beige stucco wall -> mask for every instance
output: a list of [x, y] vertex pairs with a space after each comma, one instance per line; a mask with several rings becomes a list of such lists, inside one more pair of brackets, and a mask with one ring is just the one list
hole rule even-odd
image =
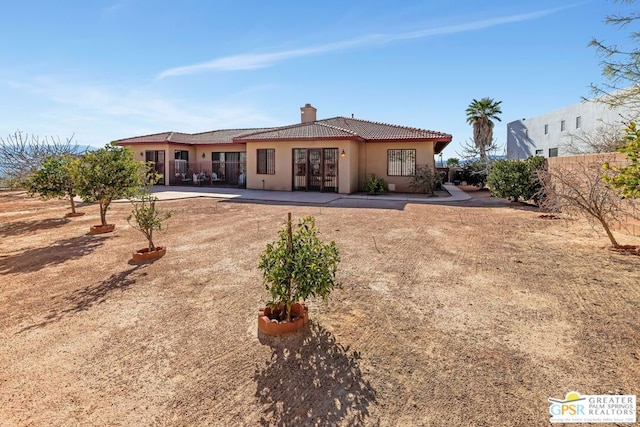
[[[338, 148], [338, 192], [345, 194], [357, 191], [357, 142], [341, 140], [325, 140], [321, 141], [284, 141], [262, 142], [247, 142], [247, 189], [259, 189], [292, 191], [292, 157], [294, 148]], [[257, 174], [257, 149], [275, 149], [275, 174]], [[345, 149], [345, 157], [339, 154]]]
[[[165, 153], [165, 163], [164, 167], [167, 174], [171, 170], [172, 162], [175, 158], [175, 151], [187, 151], [189, 154], [189, 171], [194, 173], [200, 171], [211, 172], [211, 152], [244, 152], [247, 148], [241, 144], [217, 145], [191, 145], [164, 143], [138, 143], [136, 144], [121, 144], [133, 150], [136, 160], [143, 162], [145, 161], [145, 151], [156, 151], [163, 150]], [[170, 184], [168, 178], [165, 182], [166, 187]]]
[[[337, 148], [339, 153], [338, 162], [338, 192], [344, 194], [352, 193], [363, 190], [365, 180], [372, 172], [391, 184], [395, 184], [397, 192], [409, 191], [409, 177], [387, 176], [387, 149], [416, 149], [416, 164], [427, 164], [435, 169], [434, 148], [433, 142], [387, 142], [366, 143], [355, 140], [322, 140], [320, 141], [291, 141], [249, 142], [246, 146], [238, 144], [222, 145], [201, 145], [191, 146], [179, 144], [135, 144], [127, 145], [135, 152], [136, 160], [145, 161], [144, 152], [148, 150], [165, 150], [165, 170], [170, 171], [170, 163], [174, 158], [174, 150], [185, 150], [189, 152], [189, 160], [190, 166], [202, 163], [202, 169], [208, 171], [211, 165], [211, 152], [246, 152], [247, 160], [247, 188], [292, 191], [292, 157], [294, 148]], [[275, 149], [275, 175], [257, 174], [257, 149], [271, 149]], [[339, 156], [344, 149], [345, 156]]]
[[434, 146], [433, 142], [416, 141], [412, 142], [409, 141], [400, 143], [396, 142], [386, 143], [382, 142], [378, 143], [370, 143], [364, 144], [365, 148], [364, 153], [360, 155], [361, 163], [361, 169], [359, 173], [360, 180], [359, 186], [362, 190], [367, 177], [372, 173], [378, 177], [386, 180], [388, 184], [395, 184], [395, 192], [407, 192], [412, 191], [409, 187], [409, 177], [395, 176], [387, 176], [387, 150], [392, 149], [416, 149], [416, 165], [422, 165], [427, 164], [435, 171]]
[[[200, 145], [194, 146], [195, 150], [195, 156], [192, 160], [199, 161], [204, 161], [211, 162], [213, 152], [242, 152], [246, 151], [245, 145], [233, 144], [227, 145]], [[191, 158], [191, 152], [190, 154], [190, 160]], [[202, 156], [204, 153], [204, 159]]]

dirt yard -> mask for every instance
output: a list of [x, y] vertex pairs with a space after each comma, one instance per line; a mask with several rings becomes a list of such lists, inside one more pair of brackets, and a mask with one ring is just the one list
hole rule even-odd
[[[66, 220], [67, 204], [63, 201], [42, 201], [7, 192], [0, 193], [0, 424], [10, 426], [105, 425], [238, 426], [272, 425], [473, 426], [548, 426], [549, 397], [563, 398], [567, 392], [640, 395], [640, 257], [609, 252], [607, 239], [582, 221], [542, 220], [537, 212], [477, 193], [472, 201], [448, 205], [410, 204], [377, 208], [360, 202], [356, 208], [345, 202], [324, 206], [295, 206], [231, 202], [202, 198], [160, 202], [160, 207], [174, 211], [167, 234], [159, 235], [155, 242], [168, 247], [167, 255], [154, 263], [136, 265], [130, 261], [132, 251], [145, 246], [144, 237], [125, 222], [131, 205], [115, 203], [107, 216], [117, 230], [107, 235], [86, 235], [90, 226], [99, 222], [97, 205], [79, 207], [87, 215]], [[288, 211], [296, 218], [313, 214], [324, 239], [336, 241], [342, 256], [338, 278], [344, 287], [327, 301], [310, 302], [311, 328], [294, 338], [257, 338], [257, 311], [267, 297], [256, 262], [265, 245], [274, 240]], [[622, 243], [639, 243], [633, 237], [618, 235]]]

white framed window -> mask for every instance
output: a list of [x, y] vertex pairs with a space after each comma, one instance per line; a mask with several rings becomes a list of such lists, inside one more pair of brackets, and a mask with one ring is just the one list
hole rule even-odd
[[535, 155], [538, 156], [542, 156], [544, 154], [544, 150], [542, 149], [536, 149], [535, 151]]
[[566, 124], [565, 120], [562, 120], [561, 123], [560, 128], [561, 126], [561, 132], [564, 132], [566, 129]]
[[548, 134], [548, 130], [549, 130], [548, 124], [545, 124], [544, 127], [544, 134], [546, 135]]
[[558, 157], [558, 148], [549, 148], [549, 156], [547, 157]]
[[581, 116], [577, 116], [576, 119], [576, 129], [582, 128], [581, 127]]

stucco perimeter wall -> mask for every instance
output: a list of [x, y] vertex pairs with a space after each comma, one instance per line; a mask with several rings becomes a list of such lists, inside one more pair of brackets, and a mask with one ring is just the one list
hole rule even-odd
[[435, 172], [434, 146], [434, 142], [415, 141], [399, 142], [378, 142], [365, 144], [365, 150], [364, 161], [361, 165], [365, 172], [361, 176], [360, 189], [364, 189], [364, 183], [367, 178], [372, 172], [378, 177], [386, 180], [388, 184], [395, 184], [395, 192], [409, 192], [413, 191], [409, 187], [410, 178], [401, 176], [391, 176], [387, 175], [387, 153], [389, 149], [416, 149], [416, 165], [429, 165]]
[[[293, 148], [338, 148], [338, 193], [348, 194], [357, 191], [357, 155], [358, 145], [356, 141], [345, 140], [299, 141], [274, 141], [267, 142], [250, 142], [246, 143], [247, 163], [247, 189], [258, 189], [288, 191], [292, 191], [293, 158]], [[257, 174], [257, 149], [275, 149], [275, 174]], [[339, 154], [344, 150], [345, 156]]]
[[[551, 170], [556, 169], [572, 170], [580, 168], [584, 165], [593, 165], [593, 167], [602, 167], [603, 163], [608, 161], [611, 165], [624, 166], [627, 162], [626, 155], [621, 153], [604, 153], [600, 154], [593, 154], [574, 156], [547, 158], [548, 166]], [[640, 210], [637, 205], [633, 206], [629, 205], [629, 214], [623, 218], [623, 223], [618, 225], [614, 224], [614, 228], [625, 233], [640, 237], [640, 220], [635, 218], [640, 218]]]

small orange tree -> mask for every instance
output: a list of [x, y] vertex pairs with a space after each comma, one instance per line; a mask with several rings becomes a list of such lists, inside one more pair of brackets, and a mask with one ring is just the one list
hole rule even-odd
[[149, 168], [144, 164], [135, 160], [133, 152], [128, 147], [121, 147], [108, 143], [104, 148], [86, 153], [81, 160], [80, 165], [76, 170], [76, 178], [78, 194], [85, 203], [99, 203], [100, 209], [101, 226], [107, 226], [106, 214], [112, 201], [117, 199], [132, 198], [138, 195], [145, 182], [145, 174]]
[[78, 158], [70, 155], [65, 155], [58, 157], [49, 157], [43, 162], [41, 167], [31, 174], [27, 180], [27, 188], [30, 195], [38, 193], [45, 200], [57, 197], [62, 198], [67, 197], [70, 203], [71, 211], [72, 215], [76, 213], [74, 198], [76, 195], [76, 182], [74, 172], [79, 164]]
[[291, 306], [298, 301], [304, 302], [310, 297], [320, 296], [325, 300], [334, 288], [339, 287], [335, 280], [339, 258], [339, 253], [334, 241], [327, 243], [322, 242], [318, 237], [318, 233], [315, 227], [315, 219], [309, 216], [300, 220], [293, 231], [292, 227], [291, 212], [285, 226], [279, 233], [279, 239], [272, 244], [268, 244], [260, 259], [258, 267], [262, 271], [266, 289], [272, 297], [268, 304], [273, 307], [280, 307], [282, 316], [286, 321], [291, 321]]
[[137, 200], [132, 201], [133, 207], [132, 213], [127, 217], [127, 221], [131, 226], [139, 231], [144, 235], [148, 242], [148, 252], [154, 252], [156, 247], [153, 241], [153, 235], [154, 231], [162, 232], [166, 230], [166, 225], [163, 229], [163, 222], [172, 216], [170, 211], [163, 212], [156, 208], [157, 197], [149, 193], [145, 193]]

